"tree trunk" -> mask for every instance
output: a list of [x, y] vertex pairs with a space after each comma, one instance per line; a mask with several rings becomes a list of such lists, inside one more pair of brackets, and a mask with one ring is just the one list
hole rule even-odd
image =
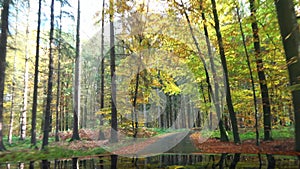
[[296, 142], [295, 149], [296, 151], [300, 152], [300, 86], [300, 67], [299, 50], [300, 40], [299, 27], [297, 23], [294, 6], [293, 0], [275, 0], [275, 2], [280, 29], [281, 34], [284, 47], [289, 74], [290, 79], [290, 83], [292, 91], [293, 102], [295, 122], [294, 121], [295, 127], [295, 144]]
[[238, 131], [236, 116], [232, 102], [230, 87], [230, 83], [229, 82], [227, 66], [225, 53], [223, 43], [222, 36], [220, 30], [219, 20], [217, 11], [216, 7], [216, 3], [215, 0], [211, 0], [213, 11], [215, 27], [216, 34], [217, 36], [219, 48], [219, 51], [224, 72], [225, 81], [226, 91], [226, 99], [228, 110], [229, 112], [232, 125], [234, 140], [235, 143], [240, 143], [240, 139]]
[[36, 48], [35, 65], [34, 82], [33, 100], [32, 109], [31, 129], [31, 144], [32, 146], [36, 146], [36, 123], [37, 105], [38, 85], [38, 81], [39, 65], [39, 56], [40, 42], [40, 38], [41, 14], [41, 6], [42, 0], [39, 0], [38, 18], [37, 33], [36, 44]]
[[[11, 101], [10, 118], [9, 128], [8, 137], [8, 143], [11, 144], [12, 144], [13, 131], [14, 115], [15, 96], [16, 84], [16, 64], [17, 50], [14, 50], [14, 59], [13, 72], [12, 83], [11, 94], [12, 92]], [[15, 28], [16, 32], [15, 35], [14, 44], [15, 48], [17, 46], [18, 34], [19, 15], [19, 1], [17, 1], [15, 2], [16, 22]]]
[[8, 24], [9, 10], [10, 0], [3, 0], [2, 4], [1, 21], [1, 25], [0, 44], [0, 151], [6, 150], [3, 143], [3, 116], [4, 110], [3, 112], [4, 93], [5, 78], [6, 60], [7, 44], [8, 28]]
[[264, 71], [262, 56], [261, 55], [260, 40], [258, 32], [259, 31], [257, 22], [256, 17], [256, 1], [254, 0], [249, 0], [252, 20], [251, 26], [252, 26], [253, 37], [255, 52], [255, 54], [257, 69], [259, 81], [261, 92], [263, 108], [263, 114], [264, 120], [263, 118], [264, 126], [264, 140], [272, 140], [271, 133], [271, 114], [269, 96], [268, 90], [267, 83]]
[[240, 9], [238, 5], [236, 7], [238, 19], [240, 31], [241, 33], [243, 44], [243, 45], [245, 52], [247, 64], [250, 76], [252, 89], [253, 96], [253, 100], [255, 115], [255, 120], [256, 138], [256, 145], [259, 145], [259, 133], [258, 126], [259, 128], [258, 121], [258, 113], [257, 100], [255, 87], [253, 75], [251, 65], [250, 57], [247, 49], [246, 40], [242, 25], [240, 13]]
[[[104, 81], [105, 67], [104, 60], [105, 62], [104, 51], [104, 25], [105, 9], [104, 11], [105, 5], [105, 0], [103, 0], [102, 9], [101, 27], [101, 61], [101, 78], [100, 95], [100, 109], [103, 109], [104, 107], [104, 94], [105, 96], [104, 89]], [[102, 133], [102, 128], [104, 124], [103, 119], [104, 118], [103, 114], [100, 114], [100, 125], [99, 136], [99, 140], [104, 140], [105, 138], [105, 136], [103, 132]]]
[[109, 9], [110, 7], [110, 12], [109, 17], [110, 21], [110, 53], [111, 61], [110, 59], [111, 83], [111, 136], [110, 141], [113, 143], [118, 142], [118, 135], [117, 130], [118, 132], [117, 125], [118, 127], [117, 121], [117, 117], [116, 98], [116, 83], [114, 75], [115, 75], [115, 49], [114, 42], [115, 38], [114, 33], [114, 10], [113, 11], [114, 1], [112, 0], [110, 0]]
[[27, 116], [27, 112], [28, 98], [28, 87], [29, 69], [29, 62], [28, 64], [29, 58], [28, 44], [29, 38], [29, 21], [30, 7], [30, 3], [31, 2], [27, 1], [28, 5], [27, 14], [26, 32], [25, 49], [25, 64], [24, 81], [23, 99], [23, 106], [20, 119], [20, 140], [25, 140], [26, 136]]
[[[220, 135], [221, 141], [229, 141], [229, 139], [225, 129], [223, 123], [219, 101], [219, 84], [216, 82], [214, 84], [214, 91], [216, 92], [213, 92], [209, 77], [207, 70], [206, 71], [206, 82], [208, 86], [208, 95], [209, 95], [208, 99], [209, 103], [211, 103], [212, 99], [217, 113], [218, 119], [220, 122], [218, 123], [220, 132]], [[203, 3], [201, 0], [200, 8], [202, 11], [201, 15], [203, 22], [204, 33], [206, 37], [206, 44], [208, 52], [209, 60], [210, 60], [211, 68], [213, 79], [214, 81], [217, 81], [215, 66], [213, 58], [212, 49], [210, 42], [208, 31], [206, 24], [206, 18], [205, 14], [203, 10]], [[209, 128], [212, 129], [213, 120], [212, 117], [212, 113], [210, 110], [210, 119]]]
[[42, 149], [46, 149], [45, 148], [48, 144], [49, 133], [50, 131], [51, 107], [52, 98], [53, 78], [53, 68], [54, 70], [53, 63], [53, 51], [52, 46], [53, 42], [54, 26], [54, 0], [52, 0], [51, 3], [51, 14], [50, 19], [51, 17], [50, 24], [50, 29], [49, 48], [49, 66], [48, 81], [47, 98], [45, 115], [45, 119], [43, 131], [44, 135], [43, 136]]
[[76, 50], [75, 69], [75, 77], [74, 92], [74, 96], [73, 115], [73, 134], [71, 140], [71, 141], [76, 140], [80, 140], [79, 131], [79, 122], [80, 116], [79, 118], [80, 112], [80, 0], [78, 0], [77, 22], [76, 37]]
[[[140, 67], [138, 63], [138, 68], [136, 76], [135, 86], [134, 90], [135, 88], [133, 95], [134, 93], [133, 98], [133, 104], [132, 121], [133, 137], [134, 138], [136, 138], [138, 130], [138, 121], [137, 104], [137, 100], [139, 84], [140, 75], [139, 71], [140, 73]], [[140, 62], [140, 61], [141, 60], [137, 61]]]
[[61, 49], [62, 35], [62, 10], [63, 4], [64, 3], [60, 2], [61, 4], [60, 9], [60, 13], [59, 17], [60, 25], [58, 39], [59, 39], [58, 46], [58, 58], [57, 63], [58, 61], [57, 72], [57, 84], [56, 101], [56, 117], [55, 134], [55, 141], [59, 141], [59, 137], [58, 134], [60, 126], [59, 127], [60, 123], [59, 124], [60, 118], [59, 113], [62, 113], [60, 112], [59, 112], [61, 92], [61, 84], [60, 80], [61, 70], [61, 57], [62, 53]]

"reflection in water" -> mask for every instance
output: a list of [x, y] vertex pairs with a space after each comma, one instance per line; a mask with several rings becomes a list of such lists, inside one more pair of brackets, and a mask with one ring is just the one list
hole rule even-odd
[[72, 169], [79, 169], [78, 160], [78, 158], [72, 158]]
[[50, 162], [47, 160], [42, 160], [41, 167], [43, 169], [50, 169]]
[[274, 155], [267, 154], [266, 157], [267, 155], [268, 165], [268, 169], [274, 169], [275, 167], [275, 160], [273, 156]]
[[111, 169], [117, 169], [117, 165], [118, 157], [117, 155], [111, 155]]
[[155, 156], [144, 158], [139, 158], [135, 157], [131, 158], [127, 158], [120, 156], [115, 155], [107, 156], [102, 156], [90, 158], [74, 158], [70, 159], [49, 161], [47, 160], [25, 163], [15, 163], [7, 164], [9, 163], [0, 164], [0, 168], [13, 169], [17, 168], [44, 169], [110, 169], [124, 168], [127, 169], [141, 169], [148, 168], [146, 169], [163, 168], [179, 168], [183, 169], [188, 168], [194, 168], [235, 169], [263, 168], [273, 169], [274, 168], [299, 168], [299, 160], [297, 156], [286, 156], [272, 155], [268, 154], [259, 156], [254, 154], [253, 155], [237, 154], [224, 154], [226, 153], [220, 155], [216, 154], [215, 155], [199, 154], [167, 154]]
[[103, 162], [104, 164], [103, 157], [104, 156], [99, 156], [100, 160], [99, 161], [100, 167], [99, 165], [100, 169], [104, 169], [104, 166]]
[[230, 165], [229, 169], [235, 169], [237, 164], [240, 160], [240, 155], [242, 154], [238, 153], [235, 153], [237, 154], [234, 154], [233, 160]]
[[29, 169], [34, 169], [34, 161], [30, 161], [29, 165]]

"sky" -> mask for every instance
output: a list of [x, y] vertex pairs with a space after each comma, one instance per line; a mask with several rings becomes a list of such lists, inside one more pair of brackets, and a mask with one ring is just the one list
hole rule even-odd
[[[82, 41], [90, 39], [95, 33], [101, 30], [101, 24], [95, 25], [96, 21], [95, 16], [96, 12], [98, 12], [102, 10], [102, 5], [103, 1], [101, 0], [82, 0], [80, 1], [81, 5], [81, 28], [80, 26], [81, 33], [81, 37]], [[50, 26], [49, 21], [51, 0], [45, 0], [45, 2], [43, 2], [44, 6], [42, 8], [42, 13], [43, 11], [44, 15], [42, 18], [43, 22], [42, 27], [47, 30]], [[149, 6], [150, 12], [159, 12], [163, 9], [163, 5], [161, 5], [161, 2], [166, 2], [163, 0], [135, 0], [137, 4], [138, 3], [142, 3], [142, 1], [145, 1], [145, 4], [149, 2]], [[32, 16], [33, 23], [34, 22], [36, 22], [37, 18], [38, 4], [38, 0], [31, 0]], [[68, 30], [73, 29], [75, 32], [75, 28], [76, 22], [66, 18], [63, 22], [63, 28], [64, 30]], [[68, 0], [72, 7], [67, 9], [67, 11], [72, 11], [76, 19], [77, 11], [77, 1], [79, 0]], [[59, 14], [60, 7], [60, 3], [57, 1], [55, 1], [55, 15], [58, 16]], [[105, 0], [106, 2], [106, 8], [108, 8], [108, 4], [109, 0]], [[36, 23], [31, 25], [34, 27], [31, 29], [36, 29]], [[106, 23], [105, 26], [108, 26], [108, 23]]]

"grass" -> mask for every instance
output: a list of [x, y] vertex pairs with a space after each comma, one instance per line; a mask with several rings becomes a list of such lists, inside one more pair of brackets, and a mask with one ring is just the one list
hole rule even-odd
[[[8, 139], [4, 138], [5, 142], [4, 144], [7, 150], [8, 151], [0, 152], [0, 163], [10, 162], [29, 161], [33, 161], [46, 160], [44, 159], [50, 160], [66, 158], [79, 157], [88, 156], [107, 153], [106, 152], [103, 148], [99, 147], [90, 149], [80, 150], [73, 150], [69, 149], [59, 146], [52, 145], [45, 148], [45, 150], [42, 150], [31, 147], [30, 141], [30, 137], [25, 140], [19, 140], [19, 138], [14, 136], [13, 140], [13, 144], [9, 145], [6, 140]], [[37, 142], [37, 146], [40, 147], [42, 143], [40, 139]], [[49, 138], [49, 143], [54, 142], [54, 138], [50, 137], [52, 138]]]
[[[294, 138], [294, 128], [292, 127], [283, 127], [279, 128], [273, 128], [272, 131], [272, 137], [274, 140], [279, 139], [283, 139]], [[254, 130], [255, 129], [249, 129], [241, 130], [240, 128], [239, 132], [240, 138], [242, 141], [245, 140], [249, 140], [254, 139], [256, 138], [256, 134]], [[216, 138], [220, 137], [220, 134], [218, 130], [211, 132], [211, 137]], [[264, 138], [264, 133], [263, 129], [260, 129], [259, 132], [259, 137], [262, 141]], [[228, 135], [230, 140], [233, 140], [233, 135], [232, 131], [228, 131]]]

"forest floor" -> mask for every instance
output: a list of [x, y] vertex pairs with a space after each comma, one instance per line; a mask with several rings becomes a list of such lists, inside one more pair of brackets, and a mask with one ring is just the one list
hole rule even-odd
[[[219, 135], [216, 133], [206, 140], [198, 131], [192, 132], [175, 131], [155, 131], [147, 129], [141, 131], [137, 140], [133, 139], [128, 132], [122, 134], [129, 134], [129, 137], [121, 139], [115, 144], [110, 143], [109, 140], [97, 141], [99, 131], [86, 130], [84, 129], [80, 130], [80, 136], [81, 140], [69, 142], [73, 132], [64, 132], [60, 133], [60, 141], [56, 142], [54, 140], [54, 136], [51, 134], [51, 141], [48, 147], [42, 151], [38, 148], [31, 147], [29, 139], [22, 141], [17, 137], [13, 140], [13, 145], [6, 145], [7, 151], [0, 152], [0, 162], [4, 163], [10, 161], [14, 162], [23, 161], [38, 161], [44, 159], [67, 159], [75, 157], [83, 158], [91, 156], [108, 155], [115, 154], [123, 156], [138, 156], [140, 157], [165, 153], [180, 154], [217, 154], [226, 153], [231, 154], [235, 153], [248, 154], [264, 154], [296, 156], [300, 156], [300, 152], [294, 151], [295, 143], [292, 135], [293, 133], [288, 128], [277, 131], [275, 129], [273, 133], [275, 139], [272, 141], [266, 141], [260, 140], [260, 145], [257, 146], [252, 132], [244, 132], [240, 135], [242, 140], [241, 144], [236, 144], [232, 142], [222, 142], [215, 137]], [[42, 138], [38, 138], [38, 147], [40, 147]], [[109, 139], [109, 134], [104, 137]], [[232, 141], [232, 135], [229, 135]]]
[[[189, 135], [189, 139], [195, 149], [192, 153], [202, 153], [212, 154], [231, 153], [254, 154], [262, 154], [285, 155], [300, 156], [300, 152], [294, 151], [295, 143], [294, 138], [284, 139], [278, 139], [271, 141], [266, 141], [260, 140], [260, 144], [258, 147], [256, 144], [256, 140], [254, 139], [243, 140], [240, 144], [236, 144], [233, 142], [222, 142], [216, 138], [209, 138], [203, 142], [199, 133], [197, 132]], [[154, 148], [164, 148], [156, 146], [167, 146], [168, 140], [172, 139], [176, 139], [176, 134], [168, 133], [157, 136], [148, 138], [143, 141], [140, 141], [133, 144], [123, 145], [118, 148], [111, 153], [115, 154], [122, 155], [136, 154], [140, 152], [145, 152], [150, 151]], [[84, 140], [82, 141], [78, 141], [72, 142], [67, 144], [63, 142], [59, 143], [55, 143], [68, 149], [79, 150], [92, 148], [104, 146], [108, 144], [108, 140], [102, 141], [90, 141]]]

